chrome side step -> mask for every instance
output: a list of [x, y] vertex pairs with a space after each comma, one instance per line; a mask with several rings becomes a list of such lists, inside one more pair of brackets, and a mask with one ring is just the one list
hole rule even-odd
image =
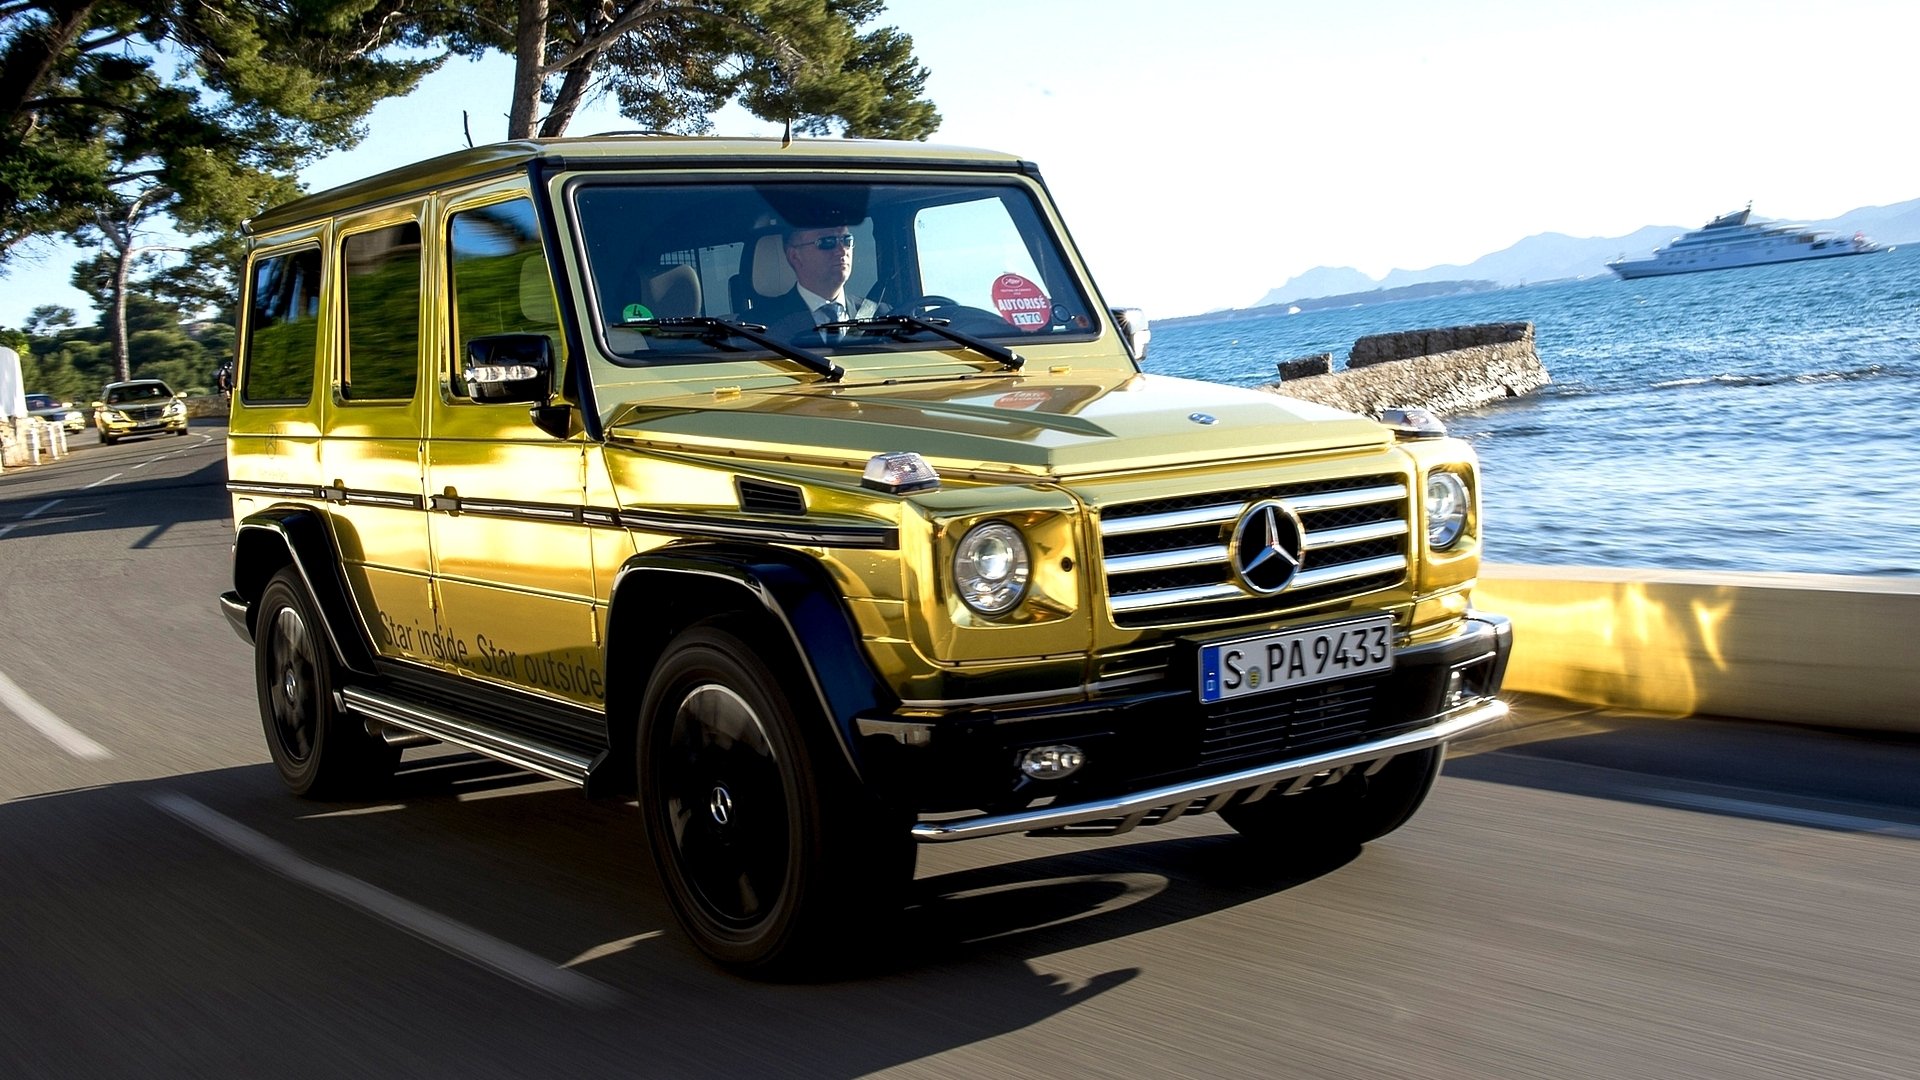
[[1487, 700], [1442, 716], [1432, 726], [1355, 746], [1252, 769], [1091, 802], [1049, 806], [1006, 814], [921, 822], [911, 829], [915, 841], [944, 842], [1011, 833], [1060, 830], [1097, 822], [1103, 824], [1083, 832], [1107, 835], [1129, 831], [1139, 825], [1165, 823], [1189, 814], [1213, 812], [1233, 802], [1251, 802], [1265, 797], [1284, 781], [1296, 781], [1290, 790], [1306, 787], [1322, 774], [1362, 765], [1368, 773], [1396, 755], [1435, 746], [1506, 717], [1510, 708], [1504, 701]]
[[[335, 694], [341, 708], [383, 727], [453, 744], [554, 780], [585, 786], [592, 760], [570, 752], [491, 730], [481, 729], [462, 719], [356, 687], [346, 687]], [[408, 743], [381, 732], [390, 741]]]

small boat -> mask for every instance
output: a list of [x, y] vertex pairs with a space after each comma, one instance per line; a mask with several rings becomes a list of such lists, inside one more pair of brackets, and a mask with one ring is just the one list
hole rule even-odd
[[1811, 230], [1808, 226], [1771, 221], [1750, 221], [1751, 202], [1746, 209], [1716, 217], [1701, 228], [1682, 235], [1644, 259], [1630, 260], [1623, 257], [1606, 265], [1623, 279], [1630, 279], [1890, 251], [1890, 247], [1878, 244], [1857, 232], [1849, 239], [1834, 233]]

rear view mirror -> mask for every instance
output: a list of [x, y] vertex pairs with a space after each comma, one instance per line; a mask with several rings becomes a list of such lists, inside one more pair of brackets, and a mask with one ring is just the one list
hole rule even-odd
[[1148, 319], [1144, 311], [1138, 308], [1115, 307], [1111, 309], [1111, 313], [1122, 334], [1123, 341], [1131, 357], [1137, 362], [1144, 360], [1151, 337]]
[[468, 340], [464, 377], [470, 397], [476, 402], [499, 403], [523, 402], [538, 403], [545, 402], [552, 393], [554, 368], [551, 340], [544, 334], [500, 334]]

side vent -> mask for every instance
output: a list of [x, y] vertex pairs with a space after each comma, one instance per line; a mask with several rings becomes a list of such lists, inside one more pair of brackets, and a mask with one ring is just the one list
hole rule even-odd
[[741, 509], [747, 513], [791, 515], [804, 515], [806, 511], [804, 495], [799, 488], [788, 485], [736, 477], [736, 485]]

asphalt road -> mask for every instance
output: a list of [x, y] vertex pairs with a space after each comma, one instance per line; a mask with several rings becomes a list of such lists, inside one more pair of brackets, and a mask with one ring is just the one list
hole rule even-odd
[[306, 803], [283, 794], [266, 759], [246, 649], [215, 610], [230, 546], [220, 428], [197, 427], [187, 436], [100, 447], [84, 440], [66, 462], [0, 474], [0, 1077], [1145, 1077], [1920, 1077], [1920, 742], [1784, 726], [1633, 716], [1528, 700], [1513, 728], [1457, 749], [1425, 810], [1408, 827], [1332, 866], [1263, 866], [1213, 817], [1101, 841], [1007, 838], [925, 849], [907, 928], [872, 944], [872, 974], [815, 985], [756, 985], [707, 966], [675, 929], [641, 847], [635, 813], [461, 754], [411, 755], [391, 799], [374, 805]]

